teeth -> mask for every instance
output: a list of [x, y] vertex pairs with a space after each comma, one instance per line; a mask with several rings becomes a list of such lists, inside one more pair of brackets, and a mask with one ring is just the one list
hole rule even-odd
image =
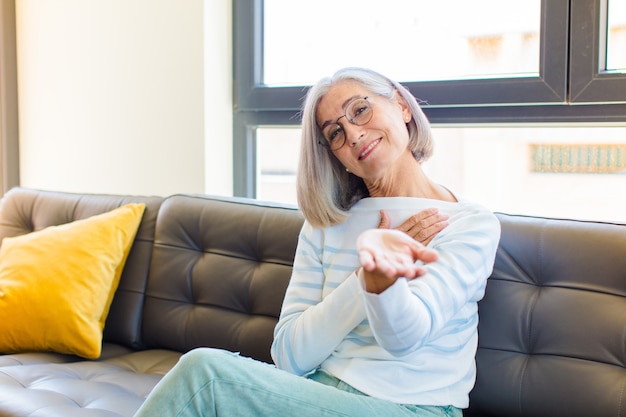
[[372, 142], [369, 146], [360, 153], [359, 158], [360, 159], [368, 153], [379, 143], [379, 140], [375, 140], [377, 141]]

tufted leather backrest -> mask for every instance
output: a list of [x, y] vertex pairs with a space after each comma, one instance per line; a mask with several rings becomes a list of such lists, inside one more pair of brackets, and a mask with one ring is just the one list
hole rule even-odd
[[485, 298], [479, 303], [479, 345], [477, 357], [477, 383], [470, 397], [470, 409], [464, 414], [468, 416], [531, 417], [557, 416], [582, 417], [626, 417], [626, 225], [622, 225], [502, 215], [498, 214], [502, 227], [502, 235], [493, 273], [488, 282]]
[[184, 352], [196, 347], [205, 346], [227, 349], [267, 362], [271, 361], [269, 352], [273, 334], [291, 272], [297, 239], [304, 218], [296, 209], [235, 198], [215, 198], [204, 196], [179, 195], [170, 197], [163, 203], [157, 222], [154, 250], [144, 312], [143, 338], [148, 347], [165, 348]]
[[143, 295], [147, 279], [157, 213], [163, 197], [147, 197], [83, 194], [36, 190], [18, 187], [10, 190], [2, 197], [0, 209], [0, 241], [5, 237], [20, 235], [40, 230], [49, 226], [61, 225], [109, 211], [128, 203], [145, 203], [146, 207], [141, 224], [130, 252], [106, 321], [103, 341], [117, 343], [133, 348], [141, 347], [140, 334], [143, 300]]

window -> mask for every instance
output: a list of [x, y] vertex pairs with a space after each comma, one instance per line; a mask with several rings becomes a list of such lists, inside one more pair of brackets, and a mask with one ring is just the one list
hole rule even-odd
[[257, 199], [268, 201], [274, 201], [291, 204], [296, 203], [296, 193], [295, 184], [300, 144], [299, 138], [301, 129], [297, 128], [258, 128], [256, 138], [258, 168], [256, 178]]
[[[517, 31], [522, 43], [526, 33], [525, 54], [532, 55], [532, 32], [540, 31], [538, 55], [530, 60], [530, 73], [524, 74], [525, 69], [518, 67], [516, 76], [510, 77], [500, 74], [496, 77], [487, 76], [438, 80], [412, 80], [420, 76], [397, 77], [413, 91], [420, 91], [420, 97], [434, 107], [444, 106], [449, 107], [475, 105], [495, 105], [529, 103], [562, 103], [566, 98], [566, 79], [568, 8], [568, 0], [531, 1], [501, 0], [480, 1], [482, 8], [461, 9], [457, 6], [467, 3], [459, 0], [449, 0], [436, 2], [445, 6], [434, 10], [432, 2], [415, 4], [430, 4], [429, 10], [432, 15], [438, 10], [440, 14], [451, 10], [455, 17], [470, 11], [472, 15], [463, 15], [466, 21], [479, 21], [485, 17], [495, 22], [494, 14], [484, 12], [496, 6], [504, 16], [511, 16], [508, 10], [515, 5], [528, 11], [525, 16], [527, 24]], [[316, 61], [324, 61], [323, 57], [308, 54], [304, 57], [297, 57], [296, 49], [310, 51], [310, 45], [300, 44], [303, 13], [299, 11], [281, 19], [296, 22], [296, 29], [286, 24], [277, 27], [279, 20], [265, 19], [265, 3], [283, 0], [235, 0], [234, 22], [235, 30], [234, 48], [235, 57], [236, 99], [238, 111], [298, 111], [305, 85], [293, 86], [287, 79], [280, 83], [271, 70], [267, 80], [273, 84], [267, 84], [263, 65], [267, 61], [266, 50], [270, 59], [280, 53], [264, 42], [265, 25], [270, 25], [279, 38], [294, 38], [297, 42], [279, 52], [289, 59], [302, 60], [310, 66], [318, 67]], [[341, 4], [348, 4], [364, 9], [364, 15], [377, 15], [383, 8], [378, 1], [342, 0]], [[402, 60], [406, 54], [414, 60], [414, 55], [421, 56], [424, 44], [439, 46], [434, 37], [426, 39], [412, 39], [415, 43], [410, 53], [403, 53]], [[474, 49], [480, 49], [480, 43], [485, 44], [490, 36], [476, 31], [472, 35], [471, 31], [463, 36], [465, 40], [474, 38]], [[365, 48], [373, 59], [382, 61], [385, 47]], [[443, 48], [431, 48], [431, 53], [444, 50], [436, 56], [439, 62], [449, 55]], [[383, 44], [399, 42], [396, 33], [389, 32]], [[315, 80], [329, 72], [322, 66], [315, 74], [307, 77]], [[442, 26], [449, 19], [447, 14], [439, 19], [433, 16], [430, 20], [439, 21]], [[397, 16], [405, 14], [399, 6], [394, 9]], [[338, 36], [338, 40], [330, 44], [334, 46], [345, 36]], [[407, 73], [412, 73], [411, 65], [407, 65]], [[446, 65], [442, 64], [435, 68], [440, 71]], [[531, 22], [534, 15], [540, 22]], [[399, 5], [401, 0], [389, 0]], [[484, 73], [477, 68], [473, 73]], [[335, 69], [345, 65], [341, 62]], [[319, 28], [315, 28], [314, 33], [320, 32]], [[412, 65], [423, 66], [422, 62]], [[315, 8], [318, 2], [311, 2]], [[279, 15], [286, 16], [282, 10]]]
[[[571, 0], [570, 71], [570, 101], [575, 104], [622, 102], [626, 102], [626, 72], [613, 70], [609, 65], [618, 65], [615, 61], [615, 57], [621, 55], [626, 47], [614, 36], [609, 34], [614, 32], [612, 24], [616, 22], [623, 22], [623, 0]], [[607, 111], [611, 107], [603, 106]], [[623, 116], [625, 110], [620, 109]]]
[[[626, 73], [622, 59], [626, 46], [623, 0], [551, 0], [520, 2], [515, 0], [425, 2], [408, 0], [413, 8], [400, 14], [401, 25], [392, 28], [388, 22], [400, 0], [389, 0], [384, 7], [373, 1], [340, 2], [343, 8], [348, 3], [364, 12], [357, 25], [344, 26], [369, 28], [355, 37], [369, 45], [369, 54], [360, 53], [344, 62], [345, 54], [333, 55], [329, 48], [345, 52], [348, 35], [338, 35], [333, 47], [324, 49], [324, 60], [311, 51], [316, 40], [320, 22], [327, 28], [328, 20], [310, 19], [318, 30], [306, 29], [302, 18], [319, 12], [321, 2], [292, 2], [285, 0], [234, 0], [236, 105], [235, 118], [235, 194], [270, 200], [295, 202], [295, 175], [299, 142], [298, 113], [307, 85], [360, 58], [356, 65], [371, 66], [403, 82], [417, 97], [429, 103], [423, 107], [435, 130], [436, 145], [435, 156], [425, 165], [433, 178], [497, 211], [562, 217], [625, 220], [616, 208], [624, 206], [623, 196], [607, 190], [625, 189], [626, 174], [613, 155], [610, 169], [595, 163], [566, 166], [578, 172], [565, 172], [556, 164], [537, 170], [537, 155], [569, 155], [573, 152], [622, 152], [626, 143]], [[399, 34], [416, 38], [414, 49], [428, 56], [426, 65], [401, 65], [406, 56], [373, 45], [386, 36], [383, 46], [396, 40]], [[469, 25], [456, 25], [451, 33], [424, 38], [424, 33], [434, 33], [461, 14]], [[364, 58], [388, 57], [389, 67], [378, 69]], [[436, 55], [439, 37], [445, 37], [445, 54]], [[419, 25], [426, 18], [430, 26]], [[475, 6], [463, 10], [467, 2]], [[458, 45], [452, 54], [450, 45]]]
[[626, 1], [613, 0], [608, 3], [608, 21], [606, 63], [605, 67], [607, 71], [615, 71], [626, 72]]
[[[480, 202], [492, 210], [509, 213], [594, 220], [625, 221], [626, 193], [616, 190], [626, 190], [626, 126], [595, 126], [589, 127], [561, 125], [477, 125], [468, 126], [434, 125], [435, 155], [423, 165], [431, 179], [447, 186], [457, 194]], [[257, 138], [260, 166], [257, 178], [257, 197], [262, 200], [296, 203], [295, 180], [298, 159], [290, 156], [298, 155], [300, 130], [296, 128], [259, 128]]]
[[[477, 0], [473, 1], [389, 0], [382, 7], [379, 0], [295, 2], [291, 0], [266, 0], [264, 4], [263, 23], [263, 84], [268, 85], [310, 85], [317, 81], [321, 74], [332, 74], [338, 67], [357, 66], [372, 68], [397, 80], [412, 81], [521, 76], [539, 76], [540, 26], [541, 0], [513, 1]], [[292, 18], [299, 15], [308, 16], [306, 20]], [[475, 13], [476, 10], [490, 10], [490, 13]], [[329, 29], [320, 31], [320, 22]], [[502, 18], [493, 19], [493, 14]]]

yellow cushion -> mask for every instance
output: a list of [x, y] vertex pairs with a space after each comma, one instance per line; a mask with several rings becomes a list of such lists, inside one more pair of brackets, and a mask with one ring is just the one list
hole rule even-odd
[[21, 236], [5, 238], [0, 248], [0, 352], [9, 353], [28, 351], [50, 351], [77, 355], [85, 358], [94, 359], [100, 357], [104, 324], [127, 257], [133, 242], [145, 208], [145, 204], [128, 204], [112, 211], [63, 225], [50, 227]]

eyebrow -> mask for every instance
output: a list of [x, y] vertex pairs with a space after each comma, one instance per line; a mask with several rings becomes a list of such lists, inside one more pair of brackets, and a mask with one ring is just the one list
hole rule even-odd
[[[355, 99], [362, 97], [362, 96], [357, 94], [351, 97], [344, 101], [342, 105], [342, 109], [344, 110], [344, 115], [343, 115], [338, 118], [345, 116], [345, 110], [348, 104]], [[321, 130], [324, 130], [324, 128], [331, 124], [336, 123], [337, 119], [335, 120], [328, 120], [323, 123], [320, 127]]]

